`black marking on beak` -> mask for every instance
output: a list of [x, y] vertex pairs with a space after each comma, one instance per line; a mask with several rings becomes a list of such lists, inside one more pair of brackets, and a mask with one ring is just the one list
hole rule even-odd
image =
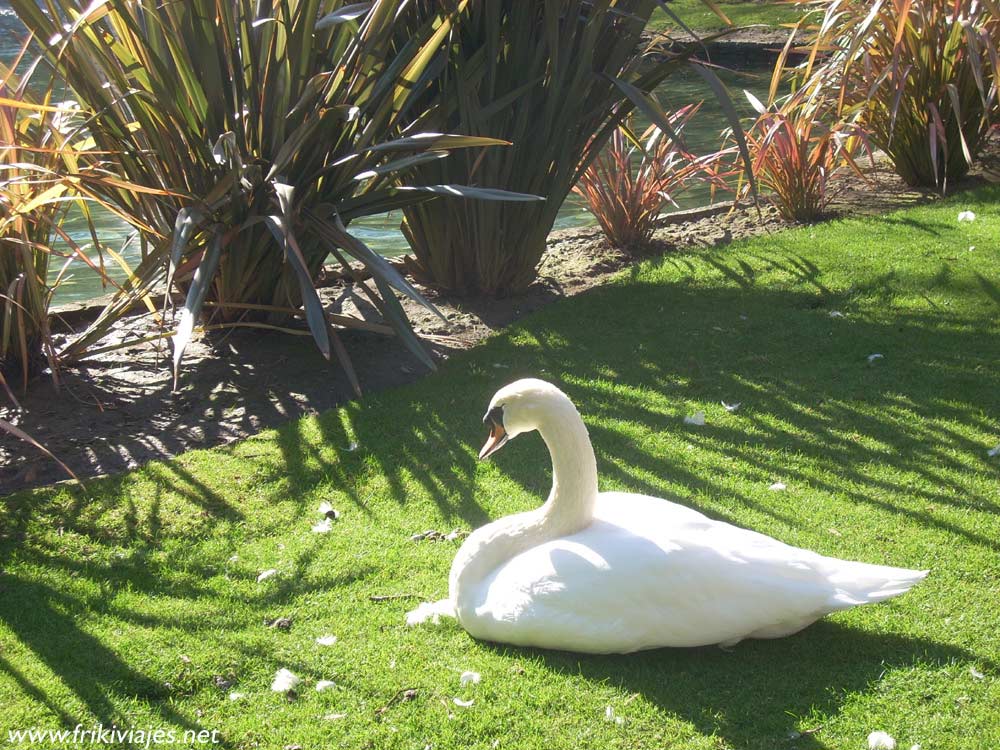
[[483, 417], [483, 423], [487, 425], [492, 423], [495, 424], [503, 425], [503, 405], [498, 405], [489, 410]]

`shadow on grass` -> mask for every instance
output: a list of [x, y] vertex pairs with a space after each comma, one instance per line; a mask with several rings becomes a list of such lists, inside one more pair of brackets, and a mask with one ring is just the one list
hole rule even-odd
[[3, 577], [3, 595], [0, 599], [0, 621], [40, 663], [58, 677], [61, 684], [85, 706], [90, 715], [74, 717], [58, 704], [57, 699], [37, 686], [8, 660], [0, 656], [0, 670], [8, 674], [25, 693], [52, 711], [66, 729], [82, 723], [90, 727], [93, 722], [128, 727], [132, 722], [115, 704], [127, 705], [138, 698], [154, 708], [164, 720], [182, 728], [199, 730], [203, 729], [170, 707], [167, 686], [157, 683], [128, 665], [112, 650], [81, 627], [80, 622], [93, 613], [76, 599], [44, 584], [8, 575]]
[[[740, 286], [697, 287], [687, 282], [633, 285], [596, 291], [586, 305], [574, 300], [561, 306], [559, 319], [529, 320], [507, 353], [518, 372], [548, 370], [575, 401], [588, 424], [597, 453], [600, 476], [625, 489], [661, 496], [682, 487], [685, 495], [720, 494], [774, 516], [774, 512], [722, 483], [733, 459], [766, 485], [777, 479], [817, 489], [948, 532], [965, 541], [1000, 552], [1000, 541], [977, 532], [975, 520], [936, 510], [956, 509], [1000, 512], [996, 493], [972, 490], [962, 480], [972, 464], [985, 473], [1000, 474], [985, 458], [985, 447], [956, 428], [992, 433], [996, 427], [984, 410], [1000, 388], [1000, 341], [984, 332], [978, 318], [958, 312], [896, 310], [883, 321], [863, 314], [831, 319], [829, 309], [850, 310], [851, 297], [834, 295], [817, 307], [814, 294], [753, 286], [754, 276], [734, 262], [725, 276], [741, 278]], [[635, 444], [636, 427], [643, 433], [679, 432], [692, 445], [719, 458], [715, 466], [696, 465]], [[743, 402], [739, 413], [719, 417], [700, 429], [682, 425], [689, 402]], [[522, 449], [514, 466], [500, 458], [497, 463], [523, 484], [547, 465], [547, 456], [532, 456]], [[803, 283], [825, 290], [815, 270], [789, 261], [783, 265]], [[775, 466], [774, 455], [807, 456], [822, 472], [800, 470], [794, 460]], [[886, 290], [912, 283], [899, 272], [878, 282]], [[706, 262], [716, 268], [727, 261], [716, 255]], [[870, 364], [866, 356], [877, 351], [885, 357]], [[531, 452], [545, 454], [539, 442]]]
[[895, 225], [909, 229], [916, 230], [922, 233], [937, 237], [941, 235], [943, 231], [947, 231], [951, 229], [951, 225], [942, 221], [931, 222], [918, 220], [909, 216], [901, 215], [889, 215], [891, 216], [881, 217], [882, 221], [891, 226]]
[[[601, 289], [557, 305], [446, 368], [446, 383], [436, 380], [278, 429], [276, 460], [256, 467], [269, 492], [298, 503], [320, 483], [327, 483], [372, 519], [374, 514], [357, 488], [361, 471], [379, 475], [400, 513], [407, 513], [415, 484], [443, 516], [476, 527], [488, 517], [477, 495], [474, 449], [483, 440], [481, 415], [494, 389], [520, 376], [533, 375], [556, 381], [575, 400], [589, 425], [604, 484], [658, 496], [680, 494], [686, 504], [706, 495], [755, 509], [793, 527], [811, 520], [783, 513], [727, 482], [728, 459], [739, 460], [748, 479], [793, 481], [948, 534], [956, 541], [1000, 552], [1000, 541], [976, 530], [977, 512], [1000, 513], [996, 494], [975, 491], [957, 478], [969, 471], [969, 456], [984, 456], [983, 448], [955, 426], [988, 433], [995, 428], [984, 410], [1000, 389], [1000, 344], [970, 311], [892, 309], [882, 315], [850, 314], [853, 296], [891, 299], [899, 288], [914, 285], [902, 270], [859, 281], [853, 293], [835, 291], [820, 269], [794, 255], [771, 254], [732, 259], [717, 255], [666, 260], [698, 271], [709, 265], [732, 282], [635, 283]], [[710, 649], [647, 652], [641, 656], [596, 658], [543, 653], [552, 669], [579, 671], [592, 679], [617, 681], [708, 732], [718, 732], [738, 747], [754, 739], [763, 721], [779, 746], [790, 727], [785, 711], [804, 716], [814, 705], [833, 713], [843, 692], [864, 689], [886, 667], [970, 657], [959, 648], [897, 636], [878, 636], [823, 622], [788, 640], [742, 644], [734, 655]], [[141, 696], [179, 725], [156, 684], [83, 630], [74, 617], [100, 605], [71, 598], [46, 586], [5, 575], [0, 620], [101, 720], [117, 717], [110, 696]], [[161, 571], [145, 570], [141, 554], [112, 568], [72, 561], [54, 546], [21, 544], [39, 496], [21, 496], [0, 505], [0, 555], [119, 586], [191, 598], [214, 595], [195, 583], [177, 584]], [[81, 501], [50, 519], [104, 544], [108, 533], [150, 550], [159, 549], [168, 524], [154, 495], [142, 523], [140, 508], [126, 508], [119, 529], [108, 529], [107, 515], [122, 496], [127, 477], [107, 481], [96, 506]], [[223, 497], [177, 461], [147, 469], [157, 490], [177, 489], [200, 514], [201, 533], [209, 536], [216, 524], [249, 522], [235, 497]], [[521, 438], [496, 459], [500, 472], [541, 500], [547, 487], [548, 458], [538, 438]], [[716, 463], [695, 465], [643, 443], [641, 436], [674, 431]], [[741, 410], [698, 429], [681, 424], [689, 402], [742, 401]], [[313, 562], [311, 549], [262, 606], [283, 606], [308, 587], [296, 582]], [[28, 695], [73, 721], [6, 659], [0, 664]], [[759, 284], [762, 273], [783, 270], [803, 288], [783, 291]], [[251, 461], [252, 442], [216, 453], [220, 461]], [[309, 585], [342, 586], [373, 573], [365, 570]], [[822, 471], [803, 471], [793, 459], [776, 466], [774, 457], [808, 457]], [[134, 612], [138, 623], [189, 626], [184, 620], [172, 623]], [[214, 574], [187, 561], [187, 580]], [[845, 320], [828, 316], [833, 305], [849, 313]], [[799, 741], [822, 748], [821, 733]], [[885, 360], [872, 366], [866, 356], [884, 352]], [[962, 293], [994, 296], [974, 285]], [[983, 462], [980, 472], [997, 475], [997, 467]], [[939, 273], [934, 284], [958, 283]]]
[[402, 508], [413, 496], [412, 482], [418, 485], [423, 495], [433, 500], [442, 516], [457, 519], [466, 525], [477, 526], [488, 520], [484, 509], [474, 496], [476, 461], [466, 436], [482, 425], [478, 418], [458, 427], [455, 413], [433, 409], [416, 397], [391, 414], [370, 404], [351, 404], [321, 416], [313, 423], [319, 431], [319, 439], [305, 436], [303, 422], [294, 422], [280, 428], [277, 441], [284, 459], [261, 478], [284, 482], [287, 496], [294, 498], [313, 489], [320, 482], [326, 483], [371, 519], [373, 513], [357, 490], [358, 477], [366, 472], [373, 472], [385, 478], [389, 496]]
[[975, 276], [982, 290], [999, 308], [1000, 306], [1000, 288], [995, 281], [988, 279], [978, 272]]
[[[282, 427], [279, 438], [285, 462], [273, 468], [271, 476], [284, 476], [293, 495], [327, 480], [365, 510], [354, 484], [365, 466], [386, 478], [389, 495], [404, 509], [416, 483], [444, 517], [456, 517], [473, 528], [487, 519], [476, 497], [474, 448], [482, 441], [480, 415], [494, 389], [520, 376], [541, 376], [557, 382], [575, 400], [588, 421], [603, 478], [622, 488], [650, 494], [723, 495], [792, 526], [802, 523], [722, 484], [728, 461], [737, 460], [766, 485], [777, 479], [795, 482], [931, 526], [998, 552], [1000, 541], [976, 532], [973, 519], [966, 523], [934, 508], [1000, 511], [997, 496], [970, 490], [956, 478], [969, 470], [968, 457], [985, 455], [982, 448], [954, 425], [987, 432], [995, 428], [982, 410], [1000, 387], [1000, 346], [972, 315], [946, 310], [897, 310], [881, 319], [862, 313], [831, 319], [831, 309], [850, 310], [854, 299], [912, 294], [919, 283], [953, 287], [956, 294], [981, 296], [982, 291], [948, 274], [914, 280], [902, 270], [860, 279], [848, 292], [834, 292], [819, 266], [797, 255], [772, 252], [731, 259], [721, 254], [664, 259], [692, 271], [710, 267], [736, 284], [695, 285], [688, 279], [668, 284], [637, 283], [601, 289], [551, 308], [551, 313], [525, 320], [512, 335], [483, 348], [477, 362], [451, 365], [449, 389], [429, 398], [422, 387], [405, 391], [410, 400], [395, 399], [391, 413], [380, 405], [353, 405], [317, 419], [322, 440], [303, 440], [301, 424]], [[540, 444], [524, 438], [496, 462], [510, 480], [542, 497], [547, 487], [548, 458]], [[687, 442], [719, 458], [717, 468], [699, 466], [637, 446], [632, 436], [636, 426], [646, 432], [683, 431]], [[685, 428], [680, 421], [689, 400], [743, 402], [741, 412], [700, 429]], [[775, 466], [771, 455], [805, 455], [825, 470], [819, 475], [789, 465]], [[800, 288], [782, 290], [757, 283], [761, 272], [787, 273]], [[354, 453], [328, 449], [351, 442], [356, 435], [361, 447]], [[920, 480], [904, 487], [894, 479], [903, 473]], [[868, 354], [885, 353], [884, 362], [868, 363]]]
[[[816, 727], [798, 727], [798, 722], [812, 714], [837, 715], [844, 695], [869, 689], [885, 671], [931, 664], [940, 666], [979, 658], [960, 648], [913, 637], [865, 632], [824, 620], [795, 635], [782, 639], [745, 641], [727, 653], [716, 647], [650, 650], [627, 655], [595, 656], [486, 644], [482, 646], [515, 659], [529, 656], [557, 673], [583, 677], [597, 684], [611, 684], [628, 693], [638, 693], [660, 709], [693, 724], [702, 734], [722, 736], [727, 747], [767, 749], [786, 746], [793, 732]], [[818, 731], [795, 738], [794, 746], [800, 750], [825, 748], [821, 726]]]
[[[25, 673], [22, 666], [0, 653], [0, 674], [9, 677], [23, 694], [51, 712], [63, 729], [71, 729], [78, 724], [129, 727], [135, 723], [127, 708], [138, 701], [169, 725], [201, 732], [204, 726], [189, 717], [190, 712], [174, 710], [178, 700], [209, 683], [210, 671], [185, 672], [182, 665], [177, 677], [162, 674], [155, 678], [136, 669], [105, 642], [86, 631], [86, 622], [100, 622], [103, 617], [148, 628], [179, 629], [192, 634], [206, 630], [205, 606], [171, 608], [167, 613], [138, 611], [113, 601], [120, 591], [135, 591], [194, 605], [215, 604], [211, 638], [218, 641], [219, 633], [244, 629], [247, 625], [244, 609], [230, 614], [227, 597], [241, 597], [240, 593], [220, 593], [206, 582], [218, 572], [212, 559], [199, 564], [186, 560], [184, 581], [172, 576], [170, 559], [151, 564], [145, 547], [126, 559], [109, 564], [81, 562], [40, 541], [20, 553], [19, 562], [100, 587], [91, 595], [66, 591], [0, 571], [0, 626], [31, 655], [20, 660], [43, 666], [56, 677], [54, 689], [47, 675], [40, 679]], [[296, 556], [286, 574], [276, 584], [249, 597], [254, 603], [250, 617], [269, 612], [275, 617], [295, 600], [312, 592], [347, 587], [379, 571], [362, 565], [340, 575], [306, 576], [323, 544], [318, 539]], [[234, 647], [246, 658], [259, 657], [263, 650], [259, 642], [248, 648]], [[299, 673], [310, 674], [314, 671], [302, 664]], [[68, 704], [61, 692], [72, 695]], [[71, 707], [75, 701], [80, 703], [79, 711]], [[205, 585], [190, 582], [205, 580]]]

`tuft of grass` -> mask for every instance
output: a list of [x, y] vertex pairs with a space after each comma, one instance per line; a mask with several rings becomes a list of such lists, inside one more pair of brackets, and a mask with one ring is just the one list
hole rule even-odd
[[698, 103], [687, 105], [665, 116], [673, 131], [669, 134], [652, 124], [640, 135], [634, 134], [631, 120], [615, 129], [606, 146], [586, 168], [573, 190], [586, 201], [589, 211], [599, 223], [605, 236], [613, 247], [639, 250], [649, 242], [662, 208], [669, 203], [677, 206], [675, 198], [685, 191], [691, 182], [702, 181], [711, 183], [713, 196], [716, 187], [728, 187], [718, 163], [725, 152], [718, 152], [699, 157], [688, 151], [681, 141], [684, 128], [702, 105]]
[[[1000, 464], [986, 454], [1000, 439], [996, 397], [1000, 384], [1000, 256], [1000, 187], [878, 218], [860, 218], [793, 230], [709, 251], [672, 255], [640, 265], [608, 286], [550, 306], [453, 361], [439, 375], [223, 448], [200, 451], [91, 484], [89, 498], [70, 485], [12, 495], [0, 505], [0, 730], [117, 723], [125, 727], [218, 730], [228, 748], [330, 747], [543, 748], [860, 748], [871, 730], [888, 731], [902, 747], [991, 748], [1000, 745], [1000, 614], [995, 606], [1000, 590]], [[527, 374], [548, 378], [567, 390], [584, 415], [597, 451], [602, 487], [674, 497], [709, 514], [830, 555], [932, 570], [930, 577], [901, 599], [835, 615], [791, 638], [742, 643], [731, 653], [709, 648], [595, 657], [476, 643], [454, 624], [406, 629], [402, 616], [418, 599], [371, 600], [370, 596], [444, 596], [454, 543], [409, 541], [415, 531], [476, 527], [491, 518], [537, 506], [549, 486], [548, 459], [537, 435], [519, 438], [488, 464], [474, 460], [483, 435], [479, 415], [496, 387]], [[268, 689], [278, 668], [289, 668], [304, 680], [295, 701]], [[310, 533], [323, 500], [343, 513], [326, 536]], [[708, 414], [705, 427], [685, 426], [681, 418], [697, 408]], [[483, 675], [479, 685], [458, 685], [464, 669]], [[263, 624], [282, 615], [294, 621], [287, 632]], [[956, 223], [961, 209], [976, 211], [975, 223]], [[332, 648], [314, 643], [324, 633], [339, 636]], [[321, 678], [336, 681], [334, 690], [314, 691]], [[258, 573], [271, 567], [280, 574], [257, 584]], [[719, 401], [743, 404], [728, 414]], [[623, 723], [606, 720], [608, 705]]]
[[[831, 119], [831, 108], [823, 100], [809, 98], [802, 89], [766, 107], [750, 93], [746, 93], [757, 112], [757, 117], [745, 135], [753, 163], [753, 171], [759, 183], [767, 192], [767, 197], [785, 220], [807, 222], [816, 220], [824, 212], [831, 196], [828, 187], [829, 178], [839, 169], [850, 167], [860, 176], [864, 176], [856, 163], [857, 157], [867, 151], [870, 156], [872, 150], [862, 130], [848, 123], [838, 123], [829, 128], [824, 122]], [[776, 77], [780, 71], [780, 64], [775, 72]]]
[[[997, 86], [1000, 76], [1000, 6], [992, 0], [895, 0], [883, 3], [845, 1], [826, 5], [822, 16], [805, 71], [813, 95], [837, 100], [839, 116], [857, 121], [869, 134], [874, 145], [885, 151], [900, 176], [910, 185], [946, 188], [949, 180], [960, 179], [968, 172], [990, 128], [997, 124], [1000, 113]], [[809, 74], [816, 59], [823, 61], [813, 74]]]

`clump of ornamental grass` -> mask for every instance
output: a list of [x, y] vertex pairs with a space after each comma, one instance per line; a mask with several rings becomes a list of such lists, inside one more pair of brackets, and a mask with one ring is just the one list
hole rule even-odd
[[848, 168], [863, 176], [855, 160], [865, 151], [871, 151], [864, 134], [857, 126], [838, 121], [832, 106], [820, 99], [809, 97], [807, 90], [800, 90], [766, 106], [747, 91], [746, 96], [758, 115], [746, 133], [753, 173], [767, 198], [777, 209], [782, 218], [791, 221], [809, 222], [818, 218], [825, 210], [831, 195], [829, 187], [830, 179], [839, 169]]
[[18, 375], [25, 389], [29, 378], [47, 365], [57, 374], [56, 351], [50, 330], [48, 313], [52, 292], [48, 278], [55, 251], [52, 244], [68, 204], [58, 199], [67, 191], [60, 170], [64, 165], [58, 141], [59, 133], [53, 126], [53, 108], [32, 97], [27, 88], [27, 76], [19, 80], [11, 70], [0, 68], [0, 210], [0, 377], [6, 387], [8, 376]]
[[49, 310], [54, 291], [73, 259], [100, 276], [107, 283], [115, 283], [104, 273], [100, 246], [96, 248], [97, 262], [63, 230], [63, 222], [72, 207], [80, 208], [83, 219], [91, 217], [85, 202], [94, 185], [106, 177], [93, 169], [92, 155], [71, 140], [71, 134], [82, 115], [75, 101], [53, 103], [53, 80], [32, 83], [37, 64], [28, 65], [23, 75], [16, 72], [24, 58], [24, 49], [9, 68], [0, 64], [0, 383], [6, 388], [11, 377], [17, 377], [23, 391], [32, 377], [46, 368], [58, 385], [59, 363], [64, 353], [58, 351], [52, 336]]
[[[108, 0], [83, 7], [73, 0], [11, 0], [15, 10], [39, 42], [47, 60], [92, 113], [79, 137], [89, 136], [105, 156], [104, 168], [122, 182], [103, 185], [100, 196], [145, 229], [141, 236], [141, 261], [102, 315], [74, 342], [70, 352], [77, 357], [98, 342], [127, 311], [159, 289], [180, 293], [183, 300], [175, 323], [169, 326], [170, 309], [164, 309], [164, 328], [151, 330], [147, 338], [173, 337], [175, 381], [183, 353], [198, 327], [245, 326], [286, 329], [307, 326], [324, 358], [336, 355], [358, 393], [361, 387], [337, 331], [354, 328], [396, 335], [421, 362], [433, 368], [433, 361], [413, 332], [396, 293], [425, 302], [411, 284], [349, 229], [351, 221], [442, 196], [510, 197], [463, 188], [405, 181], [415, 164], [447, 157], [452, 149], [502, 144], [497, 139], [443, 134], [424, 127], [435, 100], [423, 98], [455, 19], [469, 0], [458, 2], [454, 10], [431, 13], [400, 39], [401, 19], [409, 17], [407, 0], [382, 0], [349, 4], [336, 0], [189, 0], [163, 3], [158, 0]], [[379, 313], [377, 320], [365, 320], [320, 300], [315, 281], [330, 257], [344, 266], [356, 289]]]
[[994, 0], [881, 0], [873, 4], [859, 0], [836, 0], [826, 5], [805, 71], [814, 94], [836, 101], [838, 117], [856, 122], [866, 130], [874, 146], [885, 151], [900, 176], [910, 185], [946, 187], [947, 182], [965, 176], [991, 125], [999, 121], [997, 86], [1000, 81], [1000, 5]]
[[676, 198], [694, 182], [709, 182], [713, 188], [726, 185], [718, 170], [719, 153], [699, 157], [687, 150], [682, 141], [684, 127], [700, 108], [701, 104], [690, 104], [668, 115], [671, 132], [665, 133], [658, 125], [652, 124], [640, 135], [634, 134], [629, 124], [623, 124], [614, 131], [606, 146], [584, 171], [574, 191], [583, 197], [591, 214], [595, 217], [609, 242], [617, 248], [639, 249], [649, 242], [661, 212], [667, 204], [677, 205]]
[[[647, 94], [685, 63], [692, 50], [679, 54], [644, 45], [641, 37], [656, 3], [652, 0], [613, 0], [597, 3], [580, 0], [482, 0], [469, 4], [456, 25], [435, 86], [443, 105], [436, 113], [443, 129], [472, 134], [489, 134], [513, 142], [509, 149], [467, 151], [452, 159], [422, 164], [417, 168], [423, 182], [466, 183], [543, 196], [546, 201], [535, 204], [462, 204], [458, 202], [425, 203], [404, 208], [403, 231], [415, 255], [410, 270], [425, 282], [458, 295], [504, 296], [521, 293], [537, 278], [537, 267], [561, 205], [613, 132], [635, 106], [648, 105]], [[417, 8], [436, 9], [440, 3], [418, 2]]]

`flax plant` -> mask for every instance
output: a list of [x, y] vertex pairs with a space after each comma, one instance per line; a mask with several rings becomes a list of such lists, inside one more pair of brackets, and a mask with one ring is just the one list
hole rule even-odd
[[836, 100], [840, 117], [860, 123], [870, 135], [873, 144], [887, 153], [899, 175], [910, 185], [942, 187], [966, 174], [987, 132], [1000, 116], [997, 93], [1000, 76], [1000, 5], [994, 0], [877, 0], [873, 3], [857, 0], [835, 0], [826, 5], [805, 71], [815, 92]]
[[[457, 294], [502, 296], [521, 292], [531, 284], [560, 206], [618, 124], [658, 84], [687, 59], [662, 51], [654, 60], [640, 39], [656, 3], [651, 0], [538, 0], [480, 0], [469, 5], [453, 32], [437, 86], [443, 105], [438, 110], [443, 127], [471, 134], [492, 134], [514, 143], [509, 149], [471, 150], [446, 161], [428, 162], [418, 168], [424, 182], [460, 182], [544, 196], [544, 203], [522, 205], [494, 204], [425, 203], [405, 208], [403, 230], [413, 251], [412, 271], [422, 280]], [[425, 14], [441, 3], [422, 2]]]
[[[0, 65], [0, 382], [6, 389], [10, 376], [18, 375], [23, 391], [31, 377], [46, 367], [58, 384], [60, 354], [52, 338], [49, 309], [53, 293], [70, 260], [74, 258], [109, 282], [101, 264], [93, 260], [61, 227], [71, 206], [82, 208], [85, 219], [89, 214], [83, 201], [95, 179], [100, 180], [86, 160], [88, 155], [70, 145], [67, 136], [78, 113], [75, 102], [52, 103], [52, 81], [39, 93], [33, 93], [30, 84], [37, 65], [30, 65], [22, 75], [15, 73], [24, 56], [24, 49], [10, 68]], [[52, 280], [53, 266], [62, 265]]]
[[[74, 345], [73, 354], [82, 355], [136, 302], [158, 289], [181, 292], [184, 301], [173, 333], [175, 379], [184, 350], [199, 323], [287, 327], [291, 318], [303, 318], [323, 356], [337, 355], [358, 393], [361, 389], [337, 330], [354, 327], [396, 334], [428, 367], [434, 364], [410, 328], [396, 292], [424, 300], [392, 266], [348, 231], [351, 220], [426, 200], [440, 193], [486, 198], [511, 197], [454, 187], [401, 184], [413, 165], [447, 156], [452, 149], [500, 144], [500, 140], [427, 132], [424, 92], [430, 80], [429, 69], [466, 0], [458, 2], [454, 12], [431, 14], [398, 44], [398, 27], [408, 4], [403, 0], [345, 4], [337, 0], [105, 0], [84, 6], [71, 0], [12, 0], [16, 12], [42, 43], [47, 58], [93, 114], [86, 128], [100, 150], [108, 155], [106, 168], [129, 183], [130, 189], [109, 186], [101, 196], [147, 226], [141, 260], [127, 286]], [[357, 276], [357, 287], [381, 313], [381, 321], [364, 321], [337, 308], [325, 309], [313, 283], [330, 253], [353, 273], [352, 260], [365, 267], [370, 283]]]
[[724, 186], [725, 181], [717, 167], [724, 151], [698, 157], [685, 148], [681, 139], [685, 126], [700, 108], [700, 104], [690, 104], [668, 115], [668, 119], [672, 129], [670, 135], [654, 124], [639, 136], [633, 134], [629, 122], [615, 129], [605, 148], [583, 173], [574, 191], [584, 198], [591, 214], [596, 218], [609, 242], [617, 248], [638, 249], [649, 242], [662, 209], [669, 204], [677, 205], [675, 198], [695, 181], [709, 182], [713, 188]]
[[826, 209], [830, 197], [829, 182], [832, 175], [841, 168], [847, 168], [864, 177], [856, 161], [864, 151], [871, 155], [871, 148], [864, 131], [854, 125], [837, 121], [833, 108], [821, 99], [811, 98], [805, 89], [800, 90], [766, 107], [748, 91], [746, 95], [758, 115], [746, 134], [754, 174], [770, 201], [785, 220], [807, 222], [818, 219]]

